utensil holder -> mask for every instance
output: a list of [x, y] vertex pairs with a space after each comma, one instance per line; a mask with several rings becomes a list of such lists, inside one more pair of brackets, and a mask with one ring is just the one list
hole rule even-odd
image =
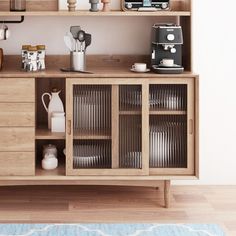
[[71, 69], [75, 70], [76, 71], [85, 71], [86, 69], [86, 63], [85, 52], [79, 52], [73, 51], [75, 52], [71, 52], [70, 57], [70, 63]]

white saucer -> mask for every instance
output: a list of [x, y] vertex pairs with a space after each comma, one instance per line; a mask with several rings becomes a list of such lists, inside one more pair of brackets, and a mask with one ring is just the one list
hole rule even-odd
[[179, 65], [175, 64], [174, 64], [170, 66], [165, 65], [161, 64], [157, 65], [159, 66], [166, 67], [166, 68], [175, 67], [181, 67]]
[[145, 71], [138, 71], [132, 68], [130, 69], [132, 72], [139, 73], [145, 73], [150, 72], [150, 69], [146, 69]]

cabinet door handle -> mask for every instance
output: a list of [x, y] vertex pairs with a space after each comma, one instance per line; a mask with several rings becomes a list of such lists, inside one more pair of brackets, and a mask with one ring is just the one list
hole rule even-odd
[[67, 131], [68, 135], [71, 135], [71, 127], [72, 129], [71, 124], [72, 123], [71, 120], [68, 120], [67, 123]]
[[190, 119], [189, 122], [189, 134], [191, 134], [191, 136], [194, 132], [194, 126], [193, 119]]

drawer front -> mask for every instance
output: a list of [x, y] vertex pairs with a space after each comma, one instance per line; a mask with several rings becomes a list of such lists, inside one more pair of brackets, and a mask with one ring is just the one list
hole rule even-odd
[[22, 151], [22, 152], [26, 151], [26, 152], [30, 151], [34, 152], [35, 144], [34, 140], [35, 130], [34, 128], [4, 128], [0, 127], [0, 152]]
[[0, 127], [19, 126], [34, 127], [35, 125], [35, 104], [33, 103], [0, 103]]
[[0, 176], [15, 176], [34, 175], [35, 173], [35, 156], [34, 152], [13, 152], [15, 153], [7, 152], [0, 152]]
[[35, 102], [35, 83], [34, 79], [28, 79], [20, 78], [14, 79], [8, 78], [10, 79], [0, 79], [0, 102]]

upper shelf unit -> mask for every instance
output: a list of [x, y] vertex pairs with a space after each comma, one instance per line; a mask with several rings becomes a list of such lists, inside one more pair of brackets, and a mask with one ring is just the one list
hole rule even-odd
[[91, 12], [86, 10], [82, 10], [80, 11], [71, 12], [67, 11], [36, 11], [16, 12], [4, 11], [0, 11], [0, 17], [5, 16], [3, 17], [22, 16], [66, 16], [90, 16], [88, 17], [94, 16], [96, 17], [101, 16], [99, 17], [106, 16], [123, 16], [121, 17], [128, 16], [190, 16], [192, 12], [188, 11], [166, 11], [146, 12], [130, 11], [126, 11], [114, 10], [106, 12], [98, 11], [100, 12]]
[[[191, 16], [191, 0], [171, 0], [170, 6], [171, 10], [165, 11], [146, 12], [130, 11], [122, 11], [120, 3], [122, 0], [112, 0], [115, 1], [111, 5], [111, 9], [115, 9], [107, 12], [98, 11], [100, 12], [91, 12], [88, 10], [79, 10], [74, 12], [70, 12], [66, 10], [61, 11], [58, 6], [58, 0], [27, 0], [26, 11], [24, 12], [10, 12], [9, 9], [10, 9], [9, 0], [0, 0], [0, 17], [13, 16]], [[79, 8], [81, 2], [78, 0], [77, 3]]]

